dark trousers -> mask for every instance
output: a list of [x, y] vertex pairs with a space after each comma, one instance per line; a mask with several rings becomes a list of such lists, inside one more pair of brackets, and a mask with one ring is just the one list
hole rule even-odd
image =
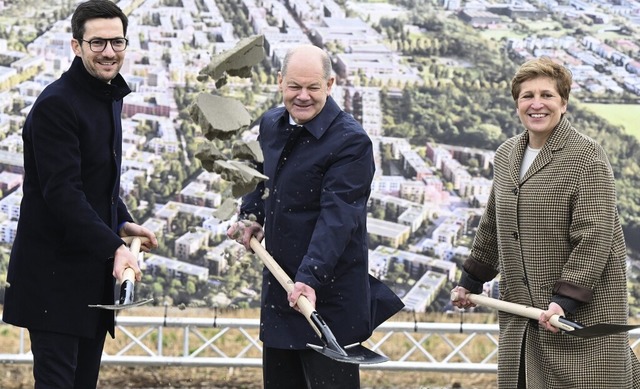
[[285, 350], [265, 347], [263, 351], [263, 375], [264, 389], [345, 389], [360, 389], [359, 365], [348, 363], [338, 362], [312, 350]]
[[34, 361], [33, 372], [35, 383], [34, 389], [87, 389], [96, 388], [102, 353], [106, 334], [106, 330], [94, 338], [83, 338], [75, 336], [45, 331], [29, 330], [32, 352]]
[[[524, 340], [526, 337], [526, 329], [523, 338], [523, 342], [521, 345], [520, 362], [518, 376], [518, 384], [517, 389], [526, 389], [526, 376], [525, 347]], [[537, 322], [535, 322], [535, 325], [537, 329]]]

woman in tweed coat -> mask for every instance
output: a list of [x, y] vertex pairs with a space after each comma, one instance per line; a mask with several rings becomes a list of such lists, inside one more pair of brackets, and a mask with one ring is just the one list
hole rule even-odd
[[459, 297], [453, 304], [463, 308], [473, 306], [466, 298], [466, 292], [481, 293], [484, 282], [492, 280], [499, 272], [499, 287], [501, 300], [545, 309], [538, 322], [503, 312], [499, 313], [500, 332], [498, 366], [498, 383], [500, 388], [559, 388], [640, 388], [640, 364], [630, 347], [627, 332], [596, 338], [578, 338], [560, 332], [547, 321], [555, 313], [588, 326], [600, 323], [626, 324], [628, 315], [625, 243], [617, 212], [614, 178], [605, 152], [595, 141], [579, 133], [565, 117], [572, 81], [571, 72], [546, 57], [530, 60], [520, 67], [512, 81], [512, 92], [518, 115], [526, 131], [510, 139], [498, 148], [495, 158], [493, 187], [487, 207], [479, 226], [470, 257], [464, 264], [459, 286], [454, 289]]

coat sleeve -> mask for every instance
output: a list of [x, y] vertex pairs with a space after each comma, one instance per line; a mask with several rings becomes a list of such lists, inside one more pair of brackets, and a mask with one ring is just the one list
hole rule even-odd
[[613, 235], [617, 218], [615, 184], [612, 172], [605, 157], [595, 159], [585, 167], [579, 179], [578, 190], [571, 204], [571, 223], [569, 229], [569, 239], [573, 248], [563, 268], [561, 279], [556, 282], [552, 293], [584, 303], [591, 301], [595, 284], [600, 280], [610, 255], [613, 244]]
[[325, 172], [322, 184], [322, 192], [320, 200], [321, 211], [313, 232], [307, 252], [298, 268], [294, 281], [305, 283], [314, 289], [331, 281], [336, 264], [344, 252], [354, 232], [359, 227], [365, 228], [361, 224], [366, 223], [367, 204], [374, 172], [373, 152], [371, 141], [364, 132], [352, 132], [341, 138], [341, 145], [334, 153], [337, 157]]
[[498, 273], [498, 265], [499, 261], [498, 244], [495, 211], [495, 188], [493, 185], [486, 208], [482, 216], [472, 247], [470, 256], [463, 265], [463, 270], [459, 285], [474, 293], [480, 293], [484, 283], [493, 279]]
[[118, 200], [117, 215], [118, 225], [119, 225], [125, 222], [134, 222], [133, 218], [130, 214], [125, 203], [123, 201], [119, 196]]
[[47, 206], [54, 216], [54, 222], [64, 229], [66, 237], [70, 238], [85, 251], [95, 253], [93, 257], [105, 260], [112, 257], [117, 247], [123, 243], [117, 235], [100, 217], [90, 204], [86, 191], [92, 189], [84, 187], [81, 176], [82, 162], [76, 116], [69, 103], [59, 96], [51, 96], [39, 104], [38, 108], [33, 114], [31, 137], [35, 162], [38, 174], [37, 179]]
[[[263, 196], [265, 189], [265, 185], [263, 181], [260, 181], [257, 185], [255, 190], [242, 197], [241, 207], [240, 208], [239, 219], [247, 219], [251, 215], [255, 216], [257, 222], [262, 226], [264, 226], [265, 217]], [[254, 165], [258, 172], [263, 173], [263, 164], [259, 163]]]

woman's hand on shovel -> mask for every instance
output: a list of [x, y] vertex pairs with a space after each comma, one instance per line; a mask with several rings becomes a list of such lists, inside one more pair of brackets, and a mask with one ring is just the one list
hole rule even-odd
[[564, 317], [565, 314], [563, 308], [555, 302], [549, 304], [548, 309], [540, 314], [539, 321], [539, 325], [543, 328], [554, 333], [559, 332], [559, 329], [551, 324], [549, 321], [552, 316], [557, 315]]
[[456, 286], [451, 292], [452, 304], [457, 307], [463, 309], [475, 307], [477, 305], [467, 299], [467, 296], [470, 292], [465, 288], [460, 286]]
[[309, 286], [301, 282], [295, 282], [293, 291], [288, 294], [289, 305], [300, 313], [300, 310], [297, 305], [297, 302], [300, 296], [305, 296], [309, 301], [315, 310], [316, 298], [315, 290]]

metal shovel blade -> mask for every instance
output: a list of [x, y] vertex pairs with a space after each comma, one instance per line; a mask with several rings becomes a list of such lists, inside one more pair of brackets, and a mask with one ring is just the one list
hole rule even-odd
[[340, 352], [335, 351], [325, 346], [321, 346], [312, 344], [307, 344], [308, 347], [336, 361], [355, 364], [373, 364], [385, 362], [389, 360], [388, 358], [373, 351], [357, 343], [352, 345], [347, 346], [341, 349], [347, 353], [344, 355]]
[[[585, 326], [580, 323], [575, 322], [558, 315], [553, 315], [550, 320], [551, 324], [562, 331], [566, 334], [583, 338], [590, 338], [615, 334], [632, 330], [640, 327], [640, 325], [612, 324], [608, 323], [600, 323], [589, 326]], [[481, 305], [524, 317], [534, 320], [538, 319], [543, 311], [542, 309], [505, 301], [478, 294], [467, 294], [468, 300], [477, 305]], [[451, 292], [451, 301], [456, 301], [458, 297], [455, 291]]]
[[[344, 348], [339, 345], [335, 337], [328, 326], [309, 301], [305, 296], [300, 296], [297, 303], [300, 310], [318, 336], [323, 342], [324, 346], [313, 345], [306, 343], [307, 347], [319, 352], [324, 355], [337, 361], [356, 364], [368, 364], [385, 362], [389, 359], [361, 345], [357, 344]], [[250, 242], [250, 246], [281, 285], [288, 293], [292, 293], [294, 283], [270, 254], [266, 250], [256, 238], [252, 237]]]
[[336, 361], [357, 364], [372, 364], [386, 362], [388, 358], [373, 351], [365, 347], [358, 343], [347, 346], [343, 348], [338, 343], [335, 337], [328, 326], [319, 314], [315, 310], [309, 315], [316, 328], [320, 330], [321, 336], [324, 346], [320, 346], [307, 343], [308, 347]]
[[133, 303], [125, 304], [119, 304], [107, 305], [99, 304], [89, 305], [89, 307], [96, 308], [98, 308], [110, 310], [121, 310], [135, 307], [139, 306], [144, 305], [153, 301], [153, 297], [148, 299], [142, 300]]
[[126, 279], [121, 283], [119, 303], [121, 305], [128, 305], [133, 303], [134, 297], [134, 288], [135, 286], [133, 280]]
[[557, 320], [562, 323], [573, 327], [574, 329], [569, 331], [565, 331], [566, 334], [583, 338], [590, 338], [610, 335], [623, 332], [626, 332], [640, 327], [640, 325], [633, 325], [615, 324], [601, 323], [590, 326], [584, 326], [579, 323], [571, 321], [565, 318], [561, 317]]
[[99, 308], [111, 310], [121, 310], [129, 308], [135, 307], [146, 304], [154, 300], [152, 298], [135, 302], [134, 301], [134, 283], [129, 279], [125, 279], [121, 285], [120, 290], [120, 295], [119, 299], [117, 303], [113, 305], [89, 305], [89, 307]]
[[[135, 279], [135, 271], [131, 268], [126, 268], [123, 272], [123, 280], [121, 285], [119, 298], [116, 304], [110, 305], [97, 304], [93, 305], [89, 305], [89, 307], [111, 310], [122, 310], [143, 305], [153, 301], [152, 298], [135, 302], [134, 301]], [[140, 248], [142, 240], [141, 237], [131, 237], [130, 248], [131, 253], [137, 257], [140, 253]]]

